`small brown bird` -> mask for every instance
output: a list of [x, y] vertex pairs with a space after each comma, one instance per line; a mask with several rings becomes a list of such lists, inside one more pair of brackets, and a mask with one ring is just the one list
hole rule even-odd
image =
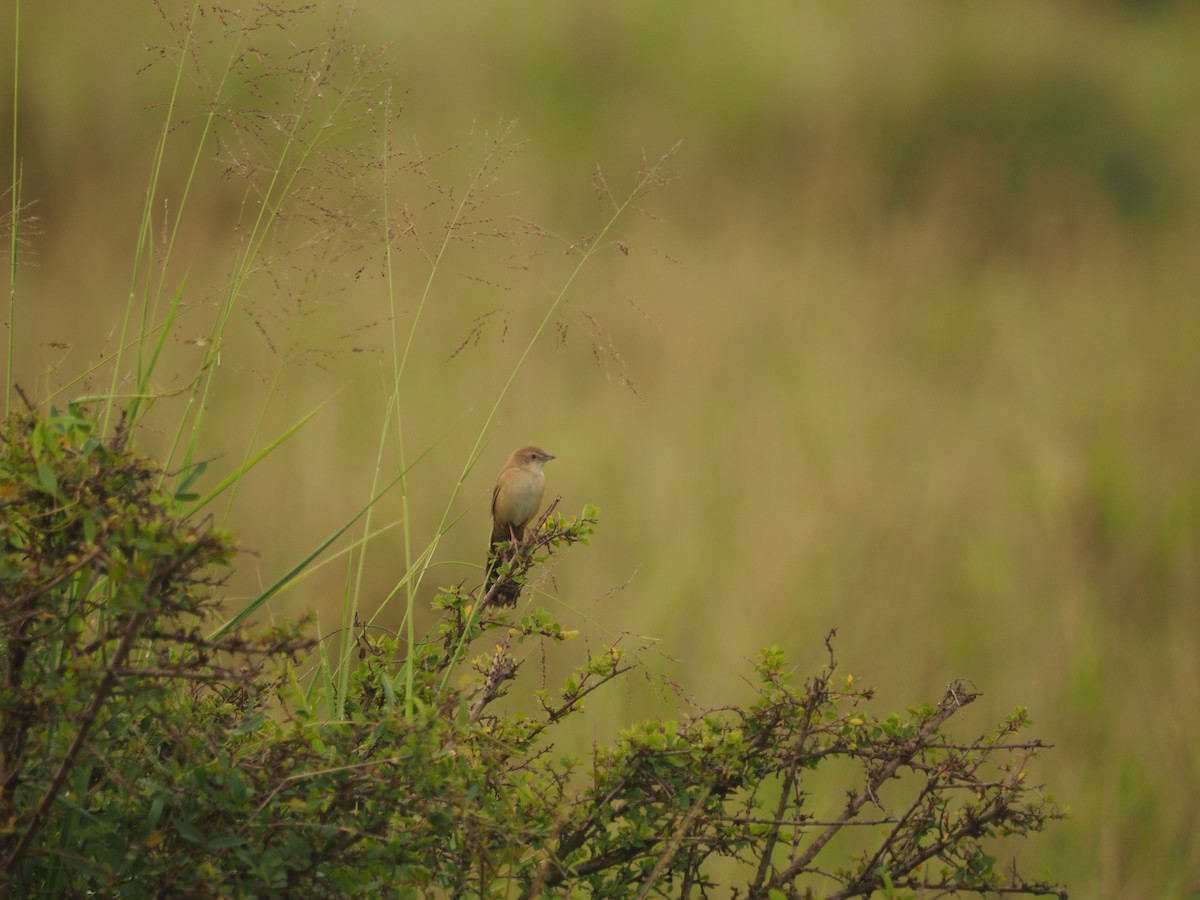
[[496, 580], [496, 545], [504, 541], [519, 542], [523, 537], [525, 528], [538, 513], [544, 494], [544, 464], [556, 457], [535, 446], [527, 446], [513, 452], [499, 475], [492, 496], [492, 526], [488, 557], [489, 574], [485, 592]]

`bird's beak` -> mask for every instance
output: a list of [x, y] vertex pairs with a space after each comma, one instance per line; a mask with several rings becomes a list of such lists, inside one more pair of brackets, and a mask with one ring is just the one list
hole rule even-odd
[[558, 458], [554, 455], [547, 454], [544, 459], [544, 461], [548, 461], [556, 458]]

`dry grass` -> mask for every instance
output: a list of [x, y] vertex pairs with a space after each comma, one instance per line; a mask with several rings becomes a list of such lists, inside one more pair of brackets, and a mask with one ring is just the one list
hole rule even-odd
[[[398, 257], [403, 315], [429, 264], [415, 238], [436, 236], [448, 205], [499, 129], [470, 123], [519, 117], [529, 145], [498, 169], [438, 282], [412, 363], [406, 436], [416, 448], [443, 441], [410, 479], [412, 529], [432, 529], [474, 434], [568, 264], [567, 247], [597, 227], [591, 162], [628, 183], [641, 146], [685, 141], [673, 163], [685, 176], [604, 250], [518, 378], [456, 510], [475, 504], [443, 543], [438, 581], [477, 576], [485, 535], [485, 489], [511, 447], [534, 441], [558, 455], [548, 482], [570, 508], [594, 502], [605, 512], [594, 548], [561, 564], [547, 601], [575, 607], [594, 645], [628, 632], [661, 640], [652, 662], [709, 705], [745, 695], [737, 674], [758, 646], [778, 642], [800, 659], [818, 658], [826, 629], [839, 627], [839, 658], [897, 708], [935, 696], [952, 677], [969, 676], [984, 692], [983, 721], [1021, 703], [1056, 746], [1036, 772], [1076, 817], [1022, 850], [1031, 872], [1045, 866], [1081, 897], [1168, 896], [1200, 881], [1195, 841], [1200, 691], [1200, 421], [1194, 395], [1200, 377], [1197, 240], [1196, 65], [1182, 35], [1197, 33], [1188, 11], [1135, 20], [1107, 11], [925, 12], [885, 23], [866, 11], [819, 14], [775, 9], [773, 27], [725, 22], [712, 11], [669, 22], [628, 3], [586, 28], [565, 11], [502, 24], [480, 7], [477, 31], [418, 10], [418, 29], [366, 3], [356, 27], [397, 37], [388, 64], [412, 92], [398, 129], [446, 152], [407, 169], [419, 145], [406, 138], [394, 190], [418, 226]], [[257, 553], [240, 567], [241, 590], [266, 582], [365, 499], [384, 393], [380, 362], [387, 338], [379, 257], [367, 241], [325, 261], [272, 415], [283, 423], [345, 388], [314, 430], [245, 484], [231, 523]], [[80, 76], [34, 104], [79, 111], [64, 138], [34, 108], [25, 116], [26, 165], [43, 227], [20, 281], [21, 381], [51, 383], [97, 354], [126, 292], [128, 211], [137, 205], [151, 122], [108, 81], [106, 115], [126, 117], [124, 168], [108, 168], [111, 138], [86, 116], [88, 88]], [[254, 305], [230, 340], [208, 453], [240, 454], [247, 408], [267, 389], [298, 280], [278, 275], [253, 286]], [[214, 180], [194, 219], [192, 284], [226, 277], [216, 266], [242, 201]], [[276, 602], [277, 615], [311, 607], [336, 618], [344, 573], [331, 570]], [[663, 697], [634, 683], [627, 708], [593, 710], [600, 730], [659, 707]], [[382, 597], [395, 582], [384, 551], [373, 558], [368, 593]], [[129, 97], [149, 92], [118, 44], [107, 67], [129, 75]], [[598, 74], [609, 59], [588, 39], [593, 27], [613, 38], [612, 84]], [[56, 16], [57, 44], [95, 44]], [[37, 85], [37, 45], [26, 44], [27, 80]], [[338, 207], [371, 217], [369, 193]], [[94, 140], [107, 167], [96, 172], [82, 149]], [[728, 39], [728, 58], [703, 50], [716, 33]], [[183, 339], [170, 348], [181, 370], [193, 348]], [[558, 223], [558, 236], [527, 227], [530, 219]], [[42, 158], [77, 167], [47, 173]]]

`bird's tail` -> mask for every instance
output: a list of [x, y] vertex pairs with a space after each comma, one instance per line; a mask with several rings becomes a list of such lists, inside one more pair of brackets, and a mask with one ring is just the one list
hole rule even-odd
[[[483, 594], [486, 597], [500, 579], [499, 568], [513, 558], [516, 545], [521, 535], [505, 535], [498, 538], [494, 533], [493, 538], [489, 545], [486, 563], [486, 576]], [[520, 592], [520, 585], [512, 581], [501, 585], [493, 601], [497, 605], [514, 606]], [[506, 543], [510, 544], [508, 549], [502, 549]]]

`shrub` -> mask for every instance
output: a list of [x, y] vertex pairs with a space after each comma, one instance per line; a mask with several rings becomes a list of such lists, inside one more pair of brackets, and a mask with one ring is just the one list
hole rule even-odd
[[[122, 430], [102, 441], [83, 408], [62, 414], [11, 416], [3, 427], [0, 484], [4, 542], [0, 573], [4, 681], [0, 691], [0, 852], [4, 895], [347, 896], [645, 896], [848, 897], [925, 891], [1066, 895], [1062, 888], [999, 867], [994, 839], [1039, 831], [1062, 813], [1028, 781], [1027, 764], [1043, 744], [1020, 736], [1030, 721], [1020, 709], [988, 735], [962, 741], [943, 729], [978, 693], [965, 682], [952, 683], [938, 703], [878, 719], [866, 710], [874, 692], [838, 672], [830, 639], [827, 662], [805, 680], [797, 677], [778, 648], [762, 651], [754, 668], [757, 698], [752, 704], [691, 717], [633, 724], [586, 763], [554, 755], [563, 722], [583, 712], [586, 698], [633, 667], [619, 647], [595, 653], [554, 693], [536, 690], [534, 713], [503, 712], [497, 701], [521, 680], [516, 648], [531, 639], [559, 643], [571, 637], [545, 609], [506, 609], [459, 586], [438, 594], [439, 624], [410, 654], [399, 641], [356, 627], [356, 665], [337, 707], [327, 703], [341, 683], [325, 665], [304, 685], [295, 662], [312, 645], [297, 622], [258, 632], [212, 627], [220, 572], [234, 551], [228, 536], [172, 515], [178, 498], [161, 491], [159, 469], [127, 451]], [[552, 506], [502, 574], [498, 587], [516, 587], [549, 555], [588, 538], [599, 514], [559, 517]], [[853, 783], [837, 816], [818, 818], [812, 795], [839, 766]], [[853, 829], [870, 836], [839, 866], [830, 860], [832, 839]], [[346, 710], [339, 720], [319, 716], [330, 707]]]

